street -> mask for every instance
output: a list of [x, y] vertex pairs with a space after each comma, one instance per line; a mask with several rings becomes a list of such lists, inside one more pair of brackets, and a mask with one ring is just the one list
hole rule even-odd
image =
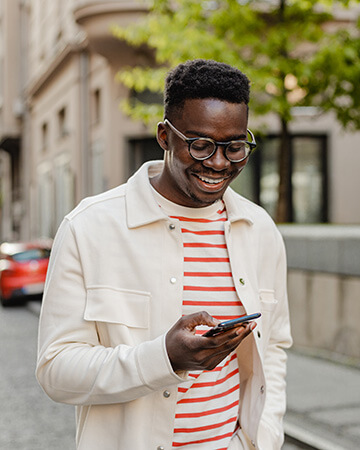
[[38, 319], [35, 308], [40, 305], [35, 305], [33, 313], [28, 307], [0, 308], [0, 365], [1, 369], [0, 388], [1, 419], [0, 424], [0, 450], [70, 450], [75, 448], [75, 434], [74, 407], [66, 405], [57, 404], [47, 398], [37, 383], [34, 373], [35, 369]]
[[[1, 369], [0, 388], [0, 402], [2, 409], [0, 425], [0, 450], [75, 450], [75, 426], [74, 407], [55, 403], [46, 396], [35, 379], [35, 370], [38, 317], [40, 309], [40, 302], [29, 302], [27, 306], [22, 306], [11, 308], [0, 308], [0, 365]], [[286, 442], [282, 450], [291, 450], [305, 447], [300, 447]]]

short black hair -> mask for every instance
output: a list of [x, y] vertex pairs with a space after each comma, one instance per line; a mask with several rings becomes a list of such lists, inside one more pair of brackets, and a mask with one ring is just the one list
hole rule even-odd
[[175, 111], [180, 112], [184, 104], [185, 100], [191, 99], [214, 98], [234, 103], [243, 103], [248, 105], [250, 97], [250, 82], [246, 75], [236, 68], [224, 63], [218, 62], [213, 60], [195, 59], [186, 62], [177, 66], [169, 72], [166, 78], [165, 83], [164, 103], [165, 117], [171, 117], [171, 113]]

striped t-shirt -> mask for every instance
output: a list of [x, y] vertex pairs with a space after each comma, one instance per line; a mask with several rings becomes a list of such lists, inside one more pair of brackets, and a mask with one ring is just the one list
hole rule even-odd
[[[237, 317], [245, 313], [241, 302], [236, 293], [232, 277], [228, 253], [225, 241], [224, 227], [227, 217], [224, 203], [219, 201], [205, 208], [187, 208], [170, 202], [156, 193], [157, 202], [167, 215], [181, 223], [184, 254], [184, 273], [182, 315], [185, 315], [204, 310], [217, 319], [226, 320]], [[237, 426], [239, 399], [239, 374], [236, 354], [233, 352], [214, 369], [210, 371], [196, 371], [188, 373], [190, 380], [179, 386], [175, 417], [172, 449], [201, 450], [223, 450], [227, 448]], [[198, 334], [205, 331], [199, 327]]]

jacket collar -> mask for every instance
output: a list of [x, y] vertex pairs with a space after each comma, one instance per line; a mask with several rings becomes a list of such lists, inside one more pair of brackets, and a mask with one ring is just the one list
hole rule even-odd
[[248, 200], [236, 193], [232, 188], [228, 187], [224, 194], [223, 199], [225, 203], [228, 216], [228, 220], [231, 222], [241, 221], [242, 220], [248, 222], [249, 225], [253, 225], [254, 221], [253, 215], [251, 209], [253, 208], [253, 204]]
[[[152, 223], [161, 220], [167, 220], [167, 216], [162, 211], [155, 200], [149, 180], [149, 178], [155, 176], [161, 172], [163, 165], [163, 161], [149, 161], [142, 165], [138, 171], [129, 179], [126, 185], [126, 192], [125, 197], [127, 217], [127, 223], [129, 228], [134, 228]], [[242, 197], [238, 195], [229, 187], [224, 194], [224, 200], [228, 214], [228, 218], [230, 222], [245, 220], [250, 224], [254, 223], [249, 206], [249, 202]]]

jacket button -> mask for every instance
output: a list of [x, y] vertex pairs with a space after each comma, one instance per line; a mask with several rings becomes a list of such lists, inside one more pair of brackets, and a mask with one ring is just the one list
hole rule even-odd
[[261, 334], [260, 331], [257, 331], [257, 334], [258, 338], [261, 338]]
[[175, 225], [174, 224], [170, 224], [169, 227], [170, 230], [174, 230], [175, 229]]
[[163, 393], [163, 395], [165, 398], [169, 398], [170, 396], [170, 392], [167, 390], [166, 389]]
[[252, 443], [253, 447], [256, 447], [255, 442], [254, 440], [251, 440], [251, 445]]
[[260, 392], [262, 395], [265, 391], [265, 387], [262, 385], [260, 388]]
[[170, 282], [171, 284], [175, 284], [177, 280], [175, 277], [171, 277], [173, 278], [170, 278]]
[[157, 449], [158, 450], [164, 450], [166, 449], [162, 446], [158, 446]]

